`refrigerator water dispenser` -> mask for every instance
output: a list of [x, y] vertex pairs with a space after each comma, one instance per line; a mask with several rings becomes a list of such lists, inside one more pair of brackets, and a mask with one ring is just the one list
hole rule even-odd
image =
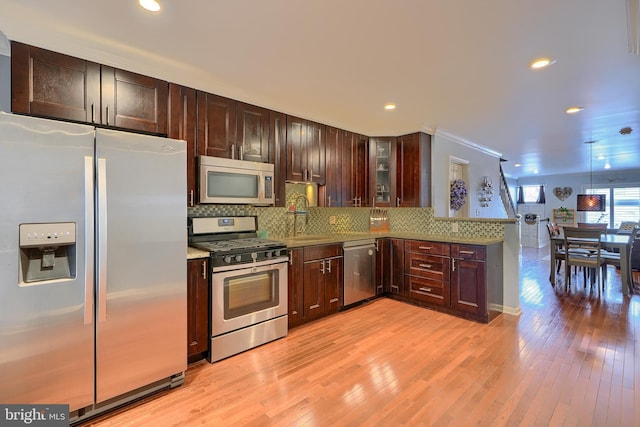
[[69, 278], [75, 278], [76, 250], [76, 223], [71, 222], [67, 223], [47, 223], [23, 224], [19, 225], [20, 269], [20, 285], [28, 285], [45, 281]]

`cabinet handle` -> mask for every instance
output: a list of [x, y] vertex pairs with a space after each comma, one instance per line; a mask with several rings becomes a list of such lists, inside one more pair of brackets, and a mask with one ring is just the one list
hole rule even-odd
[[190, 191], [190, 206], [193, 207], [194, 205], [194, 193], [193, 189], [191, 190]]
[[320, 307], [320, 305], [318, 304], [313, 304], [315, 305], [311, 305], [309, 308], [310, 310], [315, 309]]
[[242, 160], [244, 159], [244, 147], [245, 146], [241, 145], [239, 147], [239, 159]]
[[205, 279], [207, 278], [207, 267], [206, 269], [207, 264], [206, 261], [203, 261], [202, 264], [202, 278]]
[[308, 178], [310, 182], [313, 182], [313, 171], [311, 168], [309, 175], [310, 176]]
[[431, 264], [419, 264], [419, 266], [425, 268], [429, 269], [433, 267], [432, 266]]
[[91, 105], [91, 122], [94, 123], [95, 123], [95, 107], [93, 103]]
[[472, 255], [476, 253], [473, 251], [466, 251], [460, 250], [459, 253], [462, 254], [467, 254]]
[[231, 159], [235, 159], [235, 149], [236, 145], [234, 144], [232, 144], [231, 147]]
[[108, 127], [109, 123], [109, 105], [106, 105], [106, 124]]
[[327, 273], [331, 273], [331, 260], [327, 260]]
[[400, 197], [397, 197], [397, 201], [396, 206], [399, 207], [400, 207]]
[[360, 197], [358, 197], [358, 207], [362, 207], [362, 198]]
[[293, 265], [293, 260], [292, 251], [289, 251], [289, 263], [292, 267]]
[[455, 271], [456, 270], [455, 263], [456, 259], [454, 258], [452, 258], [452, 271]]
[[328, 207], [331, 207], [331, 195], [329, 195], [328, 198]]
[[372, 207], [375, 208], [375, 197], [372, 197]]
[[337, 302], [340, 300], [337, 298], [333, 298], [328, 302], [333, 303]]
[[425, 292], [431, 292], [432, 290], [431, 288], [421, 287], [418, 289]]
[[398, 291], [399, 291], [399, 287], [396, 285], [391, 285], [390, 287], [392, 290], [395, 289]]
[[432, 247], [420, 246], [419, 245], [419, 249], [430, 250], [432, 249]]
[[321, 262], [321, 272], [324, 276], [325, 272], [325, 262], [323, 259]]
[[379, 244], [380, 240], [378, 238], [375, 242], [376, 250], [376, 252], [379, 252]]

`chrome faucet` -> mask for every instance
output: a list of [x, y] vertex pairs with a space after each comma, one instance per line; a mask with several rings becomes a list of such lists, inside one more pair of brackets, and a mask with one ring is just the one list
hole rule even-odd
[[[294, 237], [298, 235], [299, 232], [297, 226], [297, 218], [300, 214], [305, 216], [305, 225], [309, 224], [308, 223], [308, 210], [310, 202], [306, 195], [302, 194], [298, 194], [294, 200], [294, 218], [293, 231]], [[303, 210], [298, 210], [296, 206], [300, 199], [304, 200], [303, 201]]]

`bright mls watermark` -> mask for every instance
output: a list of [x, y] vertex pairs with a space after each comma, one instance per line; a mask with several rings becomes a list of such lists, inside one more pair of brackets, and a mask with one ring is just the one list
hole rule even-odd
[[0, 426], [27, 426], [50, 427], [69, 427], [69, 405], [58, 404], [46, 405], [22, 405], [16, 404], [6, 405], [0, 404]]

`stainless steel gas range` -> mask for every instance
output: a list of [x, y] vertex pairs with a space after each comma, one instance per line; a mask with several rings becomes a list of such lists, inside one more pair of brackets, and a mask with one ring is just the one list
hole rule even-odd
[[210, 271], [209, 280], [211, 291], [211, 342], [208, 360], [214, 362], [287, 335], [287, 264], [288, 260], [286, 245], [282, 242], [257, 238], [257, 217], [196, 217], [189, 219], [189, 245], [210, 252]]

